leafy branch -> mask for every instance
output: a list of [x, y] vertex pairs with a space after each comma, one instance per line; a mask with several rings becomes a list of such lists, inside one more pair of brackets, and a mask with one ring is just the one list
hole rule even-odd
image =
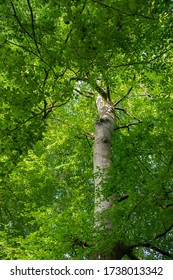
[[143, 14], [133, 13], [129, 13], [121, 10], [112, 6], [106, 4], [97, 0], [92, 0], [92, 2], [96, 3], [105, 7], [106, 8], [111, 9], [127, 16], [136, 16], [143, 17], [143, 18], [151, 20], [155, 20], [155, 18], [147, 16]]
[[46, 65], [47, 65], [49, 69], [53, 72], [54, 76], [57, 77], [57, 75], [52, 67], [39, 55], [30, 49], [28, 49], [28, 48], [24, 46], [13, 42], [8, 40], [6, 40], [7, 45], [8, 44], [11, 44], [18, 47], [23, 49], [28, 52], [31, 53], [38, 58]]
[[56, 101], [52, 102], [47, 108], [47, 102], [48, 101], [44, 100], [44, 107], [42, 110], [39, 105], [38, 107], [40, 110], [40, 112], [38, 113], [32, 112], [33, 115], [29, 117], [23, 121], [19, 123], [18, 124], [15, 128], [10, 131], [11, 132], [12, 132], [18, 129], [26, 123], [32, 120], [33, 119], [38, 117], [42, 115], [42, 119], [46, 119], [48, 115], [52, 112], [53, 108], [58, 108], [62, 106], [63, 106], [68, 103], [71, 98], [71, 97], [64, 102], [58, 105], [55, 105]]
[[22, 31], [23, 29], [23, 32], [29, 36], [32, 40], [34, 40], [35, 45], [38, 52], [41, 57], [40, 49], [39, 51], [38, 41], [37, 41], [35, 32], [34, 17], [33, 12], [31, 4], [29, 0], [27, 0], [28, 5], [30, 12], [31, 19], [32, 31], [32, 36], [29, 32], [23, 25], [17, 14], [17, 13], [16, 9], [12, 1], [10, 2], [12, 7], [12, 9], [14, 13], [14, 15], [13, 15], [21, 28]]
[[110, 66], [110, 68], [114, 68], [127, 67], [135, 65], [145, 65], [149, 64], [154, 61], [161, 57], [165, 54], [172, 50], [173, 48], [173, 46], [161, 52], [160, 54], [156, 55], [152, 58], [148, 60], [137, 61], [133, 61], [128, 63], [124, 63]]
[[45, 99], [44, 102], [43, 117], [43, 119], [46, 119], [49, 114], [51, 113], [54, 108], [58, 108], [63, 106], [67, 104], [71, 98], [72, 97], [68, 98], [65, 102], [58, 105], [54, 105], [56, 104], [56, 101], [50, 103], [50, 104], [47, 108], [47, 102]]
[[33, 39], [33, 38], [30, 33], [26, 30], [21, 21], [17, 15], [17, 13], [14, 5], [12, 1], [10, 2], [14, 13], [13, 17], [14, 16], [15, 17], [21, 28], [24, 32], [25, 33], [32, 39]]
[[173, 256], [169, 253], [167, 252], [162, 249], [158, 248], [158, 247], [153, 245], [149, 243], [145, 243], [147, 244], [144, 244], [144, 247], [152, 249], [157, 252], [161, 254], [170, 258], [171, 260]]
[[155, 240], [156, 240], [163, 237], [172, 230], [173, 226], [173, 224], [171, 225], [169, 225], [171, 226], [167, 228], [164, 232], [157, 235], [154, 239]]
[[29, 0], [27, 0], [28, 6], [30, 11], [31, 21], [32, 29], [32, 33], [36, 48], [40, 56], [41, 56], [41, 55], [38, 45], [36, 38], [35, 29], [34, 21], [34, 17], [32, 8], [31, 4]]
[[165, 235], [167, 234], [172, 230], [173, 226], [173, 224], [171, 225], [163, 232], [157, 235], [153, 240], [154, 241], [144, 243], [134, 244], [136, 245], [131, 245], [130, 248], [133, 249], [139, 247], [145, 247], [151, 249], [152, 249], [157, 252], [171, 259], [173, 258], [173, 255], [166, 251], [162, 249], [157, 247], [158, 246], [153, 245], [153, 242], [160, 238], [167, 236]]

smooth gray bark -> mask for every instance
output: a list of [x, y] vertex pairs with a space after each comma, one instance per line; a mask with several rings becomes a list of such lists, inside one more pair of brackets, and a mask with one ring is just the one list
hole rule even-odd
[[[105, 201], [103, 194], [102, 194], [104, 182], [108, 179], [108, 169], [111, 164], [111, 148], [112, 136], [114, 129], [114, 107], [112, 103], [108, 100], [103, 99], [102, 95], [98, 95], [96, 102], [99, 115], [99, 119], [95, 123], [95, 132], [94, 155], [94, 167], [95, 189], [95, 209], [96, 225], [98, 226], [100, 222], [99, 218], [101, 219], [102, 214], [105, 210], [109, 210], [111, 207], [112, 197]], [[105, 222], [105, 226], [108, 228], [112, 228], [111, 222], [108, 218]]]

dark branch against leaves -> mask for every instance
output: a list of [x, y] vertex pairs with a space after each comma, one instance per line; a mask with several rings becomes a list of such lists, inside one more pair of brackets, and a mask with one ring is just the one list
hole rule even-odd
[[157, 241], [157, 239], [164, 237], [172, 230], [173, 226], [173, 224], [171, 224], [165, 231], [157, 235], [152, 241], [148, 242], [141, 243], [137, 244], [134, 244], [130, 246], [132, 250], [136, 248], [142, 247], [144, 248], [148, 248], [153, 250], [171, 259], [173, 258], [173, 255], [161, 248], [158, 248], [156, 245], [155, 246], [153, 242]]
[[127, 128], [129, 131], [129, 127], [132, 126], [137, 125], [143, 122], [142, 119], [141, 121], [130, 123], [129, 124], [117, 127], [114, 129], [115, 131], [119, 129]]
[[124, 95], [118, 100], [114, 103], [114, 107], [116, 110], [116, 106], [122, 101], [129, 95], [133, 88], [133, 86], [131, 86], [126, 94]]
[[33, 39], [31, 35], [25, 28], [22, 24], [21, 21], [17, 15], [17, 13], [14, 5], [12, 1], [10, 2], [14, 13], [13, 17], [14, 16], [15, 17], [21, 28], [24, 32], [25, 33], [32, 39]]
[[123, 14], [127, 16], [135, 16], [142, 17], [146, 19], [153, 20], [155, 20], [155, 18], [147, 16], [147, 15], [135, 13], [129, 13], [121, 10], [117, 8], [106, 4], [100, 1], [96, 0], [93, 0], [91, 1], [105, 7], [106, 8], [111, 9], [118, 12], [118, 13]]
[[8, 40], [6, 40], [7, 45], [8, 44], [11, 44], [18, 47], [23, 49], [29, 53], [31, 53], [38, 58], [46, 65], [48, 66], [48, 67], [53, 73], [55, 77], [58, 77], [53, 68], [39, 55], [30, 49], [28, 49], [28, 48], [24, 46], [13, 42]]
[[30, 11], [31, 21], [32, 29], [32, 33], [36, 48], [40, 56], [41, 56], [41, 55], [38, 45], [36, 38], [35, 29], [34, 21], [34, 17], [32, 8], [31, 4], [29, 0], [27, 0], [28, 6]]

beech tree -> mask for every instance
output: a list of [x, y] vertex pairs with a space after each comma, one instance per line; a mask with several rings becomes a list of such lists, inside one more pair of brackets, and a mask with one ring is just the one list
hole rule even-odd
[[1, 38], [0, 117], [1, 140], [0, 177], [0, 255], [2, 259], [163, 259], [172, 259], [173, 216], [173, 170], [172, 89], [172, 56], [173, 52], [172, 39], [173, 2], [160, 0], [129, 1], [125, 0], [98, 1], [94, 0], [62, 0], [58, 1], [52, 0], [7, 0], [2, 2], [0, 7], [1, 21]]

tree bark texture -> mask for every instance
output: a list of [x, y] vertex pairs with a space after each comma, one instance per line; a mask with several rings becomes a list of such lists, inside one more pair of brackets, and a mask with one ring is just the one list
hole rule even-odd
[[[111, 209], [112, 197], [105, 199], [103, 193], [103, 187], [104, 183], [108, 178], [108, 169], [111, 164], [111, 148], [112, 136], [114, 129], [114, 107], [111, 101], [105, 99], [100, 95], [98, 95], [96, 101], [98, 111], [99, 115], [99, 119], [95, 123], [95, 131], [94, 154], [94, 168], [95, 190], [95, 226], [101, 229], [101, 223], [104, 223], [104, 228], [110, 230], [112, 229], [112, 225], [111, 220], [107, 217], [104, 221], [103, 215], [104, 211]], [[102, 256], [99, 252], [96, 257], [98, 259], [110, 259], [106, 256]]]
[[[94, 258], [102, 260], [121, 260], [125, 254], [131, 259], [137, 259], [133, 253], [133, 246], [126, 244], [121, 240], [117, 241], [114, 240], [113, 226], [111, 217], [109, 215], [109, 211], [112, 207], [114, 197], [116, 193], [112, 194], [106, 199], [104, 198], [103, 189], [105, 184], [109, 179], [108, 170], [111, 164], [111, 146], [113, 133], [115, 125], [115, 113], [113, 104], [110, 100], [106, 100], [100, 95], [98, 95], [96, 101], [98, 111], [99, 115], [99, 119], [95, 123], [95, 131], [94, 154], [94, 169], [95, 191], [95, 227], [97, 231], [96, 235], [98, 242], [101, 242], [101, 247], [98, 246], [99, 249], [95, 252]], [[128, 195], [124, 195], [121, 199], [120, 202], [128, 197]], [[108, 215], [104, 215], [105, 210]]]

